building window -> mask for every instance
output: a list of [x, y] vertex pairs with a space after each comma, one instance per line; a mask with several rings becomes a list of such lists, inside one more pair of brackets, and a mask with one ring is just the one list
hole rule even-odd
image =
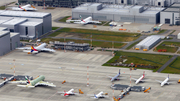
[[158, 6], [161, 6], [161, 2], [158, 2]]
[[121, 0], [122, 5], [124, 2], [124, 0]]
[[14, 32], [14, 29], [10, 29], [9, 28], [10, 32]]
[[170, 24], [170, 19], [165, 19], [165, 24]]
[[28, 27], [25, 28], [26, 34], [27, 36], [28, 34]]

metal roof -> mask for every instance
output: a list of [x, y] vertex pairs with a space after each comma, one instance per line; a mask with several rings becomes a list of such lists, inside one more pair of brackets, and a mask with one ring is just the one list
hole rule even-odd
[[7, 30], [9, 28], [5, 27], [0, 27], [0, 31]]
[[11, 33], [8, 31], [0, 31], [0, 37], [1, 37], [5, 35]]
[[4, 23], [2, 24], [14, 25], [27, 21], [27, 19], [23, 18], [15, 18], [11, 20]]
[[19, 25], [24, 26], [36, 26], [43, 23], [44, 22], [36, 22], [29, 21], [25, 22]]
[[12, 32], [14, 33], [10, 32], [10, 37], [12, 37], [18, 35], [19, 33]]
[[144, 46], [148, 47], [158, 40], [162, 38], [159, 36], [153, 35], [151, 36], [150, 36], [146, 38], [136, 45], [137, 46]]
[[36, 12], [30, 12], [18, 11], [14, 11], [4, 10], [0, 10], [0, 16], [8, 16], [12, 17], [10, 16], [15, 17], [28, 17], [32, 18], [30, 17], [35, 18], [40, 18], [44, 17], [48, 15], [50, 15], [50, 13]]

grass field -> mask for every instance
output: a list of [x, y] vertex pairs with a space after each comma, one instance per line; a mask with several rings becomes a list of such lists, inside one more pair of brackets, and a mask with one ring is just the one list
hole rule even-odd
[[176, 73], [174, 74], [180, 74], [180, 57], [177, 57], [171, 64], [162, 71], [162, 73], [174, 73], [172, 74]]
[[180, 47], [180, 42], [172, 42], [166, 41], [162, 43], [158, 46], [157, 46], [155, 51], [158, 51], [160, 49], [166, 49], [168, 53], [169, 52], [174, 53], [176, 52], [178, 48], [176, 46]]
[[156, 34], [161, 34], [165, 32], [166, 31], [168, 30], [164, 29], [162, 30], [161, 30]]
[[132, 48], [134, 46], [141, 41], [143, 40], [141, 40], [136, 42], [135, 42], [125, 49], [127, 49], [128, 50]]
[[4, 10], [5, 8], [5, 6], [0, 6], [0, 10]]
[[67, 18], [68, 18], [72, 16], [67, 16], [59, 20], [59, 22], [66, 22]]
[[64, 28], [48, 36], [54, 37], [64, 32], [72, 35], [76, 35], [75, 34], [81, 37], [82, 38], [91, 38], [91, 34], [92, 35], [92, 39], [104, 40], [113, 41], [111, 40], [116, 41], [127, 42], [135, 40], [140, 37], [140, 34], [136, 33], [119, 32], [103, 31], [94, 30], [82, 29], [68, 28]]
[[[112, 43], [110, 42], [106, 42], [92, 41], [93, 48], [94, 47], [98, 47], [107, 48], [111, 48], [112, 47]], [[43, 42], [49, 43], [49, 41], [59, 41], [64, 42], [64, 39], [56, 39], [48, 38], [44, 38], [40, 40]], [[87, 43], [91, 44], [91, 42], [86, 40], [77, 40], [69, 39], [65, 39], [66, 42], [72, 41], [76, 43]], [[114, 48], [121, 48], [127, 44], [124, 43], [114, 43]]]
[[[151, 54], [137, 53], [125, 52], [119, 51], [114, 52], [116, 53], [116, 55], [106, 63], [102, 65], [105, 66], [110, 66], [110, 63], [115, 63], [116, 59], [117, 61], [121, 55], [124, 56], [128, 57], [127, 58], [127, 61], [124, 63], [128, 64], [132, 63], [137, 64], [141, 64], [154, 66], [158, 66], [158, 68], [156, 69], [150, 69], [154, 71], [154, 72], [156, 71], [172, 57], [173, 56], [167, 55], [161, 55]], [[140, 69], [142, 69], [141, 67]]]
[[170, 34], [170, 35], [174, 33], [176, 30], [173, 30]]
[[52, 27], [52, 30], [55, 30], [59, 28], [60, 27]]

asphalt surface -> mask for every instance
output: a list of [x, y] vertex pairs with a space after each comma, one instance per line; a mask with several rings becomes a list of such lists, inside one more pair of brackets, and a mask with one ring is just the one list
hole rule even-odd
[[171, 63], [179, 56], [177, 55], [175, 55], [165, 63], [157, 72], [161, 72], [163, 70]]

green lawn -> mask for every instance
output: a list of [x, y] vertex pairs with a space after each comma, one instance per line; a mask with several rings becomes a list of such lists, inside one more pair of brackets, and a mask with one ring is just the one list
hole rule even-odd
[[5, 10], [5, 6], [1, 6], [0, 9], [1, 10]]
[[111, 26], [109, 25], [110, 21], [103, 26]]
[[67, 18], [68, 18], [72, 16], [67, 16], [59, 20], [59, 22], [66, 22]]
[[[167, 55], [163, 55], [149, 54], [139, 53], [135, 53], [127, 52], [117, 51], [115, 56], [106, 63], [102, 65], [105, 66], [110, 66], [110, 63], [115, 63], [115, 61], [119, 59], [119, 56], [124, 55], [122, 56], [126, 56], [127, 60], [127, 61], [124, 63], [129, 64], [133, 62], [135, 64], [141, 64], [154, 66], [158, 66], [158, 68], [156, 69], [151, 69], [155, 72], [156, 71], [172, 57], [173, 56]], [[142, 69], [141, 67], [140, 69]]]
[[[180, 42], [174, 42], [166, 41], [162, 43], [158, 46], [157, 46], [155, 51], [158, 51], [160, 49], [166, 49], [168, 53], [169, 52], [174, 53], [176, 52], [178, 48], [175, 46], [180, 46]], [[164, 46], [166, 45], [171, 45], [169, 46]]]
[[54, 36], [58, 36], [56, 35], [60, 34], [64, 32], [72, 35], [75, 34], [80, 37], [83, 38], [91, 38], [90, 36], [92, 35], [92, 39], [103, 40], [114, 41], [118, 41], [127, 42], [135, 40], [140, 37], [140, 34], [139, 33], [135, 33], [119, 32], [103, 31], [94, 30], [82, 29], [68, 28], [64, 28], [60, 30], [59, 30], [56, 32], [48, 36], [56, 37]]
[[59, 28], [60, 27], [52, 27], [52, 30], [55, 30]]
[[[112, 43], [110, 42], [106, 42], [92, 41], [92, 43], [93, 47], [97, 47], [110, 48], [112, 47]], [[40, 40], [43, 42], [49, 43], [49, 41], [59, 41], [64, 42], [64, 39], [56, 39], [48, 38], [44, 38]], [[91, 42], [86, 40], [76, 40], [70, 39], [66, 39], [65, 38], [66, 42], [72, 41], [76, 43], [87, 43], [91, 44]], [[114, 43], [114, 48], [121, 48], [127, 44], [124, 43]]]
[[162, 71], [162, 73], [174, 73], [172, 74], [176, 73], [174, 74], [180, 74], [180, 57], [177, 57], [171, 64]]
[[176, 30], [173, 30], [170, 34], [170, 35], [174, 33]]
[[168, 30], [164, 29], [162, 30], [161, 30], [156, 34], [161, 34], [165, 32], [166, 31]]
[[132, 44], [128, 47], [125, 49], [129, 50], [130, 49], [141, 41], [143, 41], [141, 40], [139, 41], [138, 41]]

